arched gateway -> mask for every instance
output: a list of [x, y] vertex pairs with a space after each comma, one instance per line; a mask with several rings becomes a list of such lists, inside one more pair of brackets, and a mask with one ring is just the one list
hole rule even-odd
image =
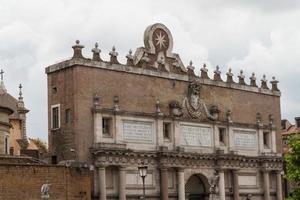
[[187, 200], [205, 200], [209, 199], [208, 188], [208, 181], [206, 177], [201, 174], [195, 174], [191, 176], [186, 183], [185, 188], [185, 195]]
[[[280, 124], [280, 92], [277, 87], [277, 80], [272, 80], [268, 88], [265, 76], [261, 81], [261, 86], [257, 86], [256, 77], [252, 75], [250, 85], [245, 83], [245, 77], [241, 72], [236, 83], [230, 68], [224, 81], [218, 66], [211, 79], [205, 64], [201, 69], [200, 76], [196, 75], [192, 61], [187, 67], [183, 64], [178, 54], [173, 52], [173, 38], [169, 29], [165, 25], [157, 23], [147, 27], [144, 36], [144, 46], [137, 48], [134, 54], [130, 51], [125, 65], [118, 61], [118, 53], [114, 47], [110, 53], [110, 60], [103, 61], [97, 44], [92, 50], [93, 54], [91, 58], [85, 58], [82, 54], [82, 46], [78, 40], [73, 47], [74, 53], [72, 58], [47, 67], [48, 87], [49, 128], [50, 154], [59, 161], [74, 160], [86, 161], [94, 171], [94, 184], [93, 198], [100, 200], [139, 200], [145, 187], [145, 199], [158, 200], [208, 200], [208, 193], [212, 193], [211, 199], [227, 200], [238, 199], [245, 193], [255, 195], [255, 200], [272, 199], [282, 200], [281, 181], [282, 160], [281, 147], [277, 148], [281, 138], [277, 137]], [[147, 165], [148, 169], [144, 188], [138, 169], [141, 164]], [[71, 122], [64, 120], [66, 113], [70, 113]], [[230, 194], [225, 192], [226, 185], [231, 187]], [[76, 149], [74, 153], [69, 148]]]

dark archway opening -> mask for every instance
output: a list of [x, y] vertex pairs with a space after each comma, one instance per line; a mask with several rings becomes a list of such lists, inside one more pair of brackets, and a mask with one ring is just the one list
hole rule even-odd
[[186, 198], [186, 199], [191, 200], [204, 200], [208, 199], [208, 183], [207, 178], [200, 174], [194, 174], [196, 175], [192, 175], [188, 180], [185, 186]]

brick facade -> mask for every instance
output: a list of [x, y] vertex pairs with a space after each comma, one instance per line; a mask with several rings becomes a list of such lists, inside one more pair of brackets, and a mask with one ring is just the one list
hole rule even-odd
[[0, 195], [0, 199], [7, 200], [17, 200], [21, 199], [40, 200], [41, 198], [41, 186], [47, 182], [47, 180], [50, 185], [51, 183], [49, 192], [50, 196], [50, 199], [61, 200], [89, 200], [91, 195], [90, 192], [91, 192], [90, 175], [90, 171], [85, 168], [70, 168], [63, 166], [30, 165], [12, 164], [1, 164], [0, 167], [0, 178], [1, 176], [0, 185], [1, 190]]
[[[172, 52], [173, 40], [170, 32], [163, 24], [153, 24], [146, 29], [144, 37], [145, 46], [137, 49], [134, 55], [128, 54], [126, 64], [119, 63], [115, 47], [110, 53], [110, 61], [102, 61], [97, 44], [93, 50], [93, 58], [85, 58], [81, 52], [83, 47], [78, 40], [73, 47], [75, 53], [71, 59], [46, 67], [48, 83], [49, 142], [50, 152], [58, 161], [69, 160], [84, 161], [95, 167], [93, 196], [101, 200], [112, 199], [138, 199], [142, 193], [137, 167], [143, 163], [148, 164], [149, 174], [146, 181], [147, 199], [190, 199], [192, 185], [188, 180], [202, 180], [203, 191], [198, 191], [202, 199], [215, 194], [211, 181], [215, 178], [216, 184], [220, 190], [217, 195], [221, 200], [244, 198], [249, 194], [254, 195], [254, 199], [281, 200], [280, 184], [281, 176], [281, 136], [277, 133], [280, 126], [280, 95], [275, 78], [268, 84], [264, 76], [260, 83], [256, 83], [256, 79], [253, 75], [249, 85], [241, 71], [237, 82], [233, 81], [231, 71], [227, 72], [227, 80], [222, 80], [218, 67], [211, 78], [207, 74], [207, 69], [203, 66], [200, 76], [196, 76], [191, 62], [186, 68], [180, 59], [179, 55]], [[170, 138], [164, 138], [164, 123], [170, 123]], [[110, 124], [110, 135], [105, 135], [103, 122], [106, 118]], [[59, 109], [59, 127], [53, 118], [57, 119], [57, 115], [52, 113]], [[219, 142], [221, 128], [224, 132], [224, 141]]]

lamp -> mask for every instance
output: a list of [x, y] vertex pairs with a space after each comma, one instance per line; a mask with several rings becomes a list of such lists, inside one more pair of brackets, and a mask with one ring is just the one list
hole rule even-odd
[[147, 172], [148, 166], [147, 166], [142, 163], [142, 165], [138, 167], [139, 172], [142, 179], [143, 185], [143, 199], [145, 199], [145, 177], [147, 176]]

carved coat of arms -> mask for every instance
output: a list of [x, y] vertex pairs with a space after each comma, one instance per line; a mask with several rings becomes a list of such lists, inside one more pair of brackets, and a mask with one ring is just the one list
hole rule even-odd
[[200, 98], [201, 88], [201, 84], [195, 81], [194, 81], [190, 83], [188, 89], [188, 93], [187, 97], [184, 98], [183, 103], [183, 107], [185, 111], [185, 114], [193, 118], [198, 118], [200, 119], [203, 114], [204, 113], [208, 118], [212, 120], [216, 120], [217, 118], [217, 116], [213, 114], [215, 114], [215, 108], [217, 106], [213, 106], [214, 108], [214, 109], [213, 113], [209, 111], [204, 101]]

